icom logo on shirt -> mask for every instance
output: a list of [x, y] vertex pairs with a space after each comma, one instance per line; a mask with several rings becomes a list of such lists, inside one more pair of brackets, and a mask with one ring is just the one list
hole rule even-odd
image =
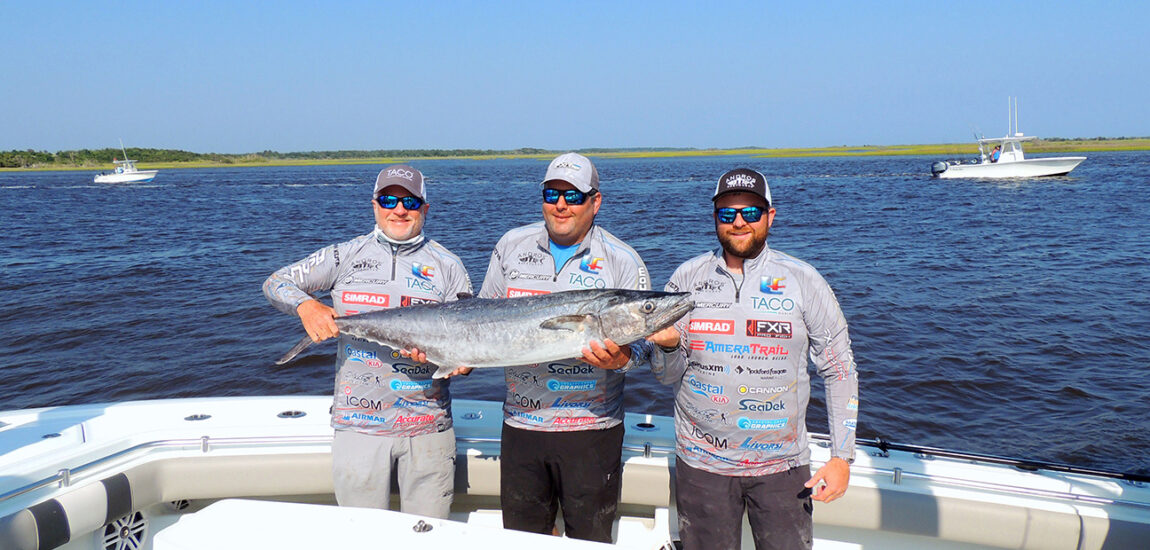
[[723, 334], [734, 335], [734, 322], [730, 320], [700, 319], [692, 319], [689, 323], [688, 328], [688, 332], [702, 334]]
[[774, 338], [790, 339], [792, 336], [792, 326], [790, 322], [786, 321], [758, 320], [749, 319], [746, 324], [746, 335], [751, 337]]

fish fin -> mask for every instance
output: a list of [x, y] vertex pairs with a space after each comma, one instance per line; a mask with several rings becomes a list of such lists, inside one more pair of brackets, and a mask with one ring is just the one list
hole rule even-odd
[[580, 315], [566, 315], [550, 318], [539, 324], [541, 328], [553, 330], [568, 330], [574, 332], [581, 332], [584, 325], [592, 320], [594, 316], [587, 314]]
[[454, 367], [444, 366], [439, 366], [437, 370], [432, 377], [434, 379], [441, 379], [452, 373], [455, 369]]
[[309, 336], [305, 335], [293, 348], [275, 362], [276, 366], [282, 365], [292, 360], [305, 349], [310, 346], [313, 342]]

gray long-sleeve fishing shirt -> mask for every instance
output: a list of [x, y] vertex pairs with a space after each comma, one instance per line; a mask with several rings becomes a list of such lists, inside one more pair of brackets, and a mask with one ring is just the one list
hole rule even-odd
[[[437, 303], [456, 300], [460, 293], [472, 294], [472, 284], [460, 259], [435, 241], [424, 238], [406, 245], [389, 242], [378, 229], [372, 233], [323, 248], [300, 261], [282, 268], [271, 275], [263, 285], [263, 293], [278, 310], [295, 315], [297, 307], [317, 292], [330, 291], [333, 306], [339, 316], [424, 303]], [[448, 379], [431, 379], [437, 367], [431, 364], [417, 364], [401, 356], [396, 350], [344, 334], [338, 337], [337, 372], [332, 418], [332, 427], [376, 435], [413, 436], [444, 431], [452, 427]]]
[[664, 384], [675, 384], [675, 415], [677, 455], [691, 467], [722, 475], [753, 476], [776, 473], [810, 462], [805, 416], [810, 394], [808, 367], [812, 363], [825, 384], [832, 456], [853, 460], [858, 400], [858, 378], [844, 316], [829, 285], [813, 267], [789, 255], [766, 247], [758, 256], [744, 261], [742, 278], [727, 271], [721, 250], [697, 256], [676, 269], [665, 289], [672, 292], [692, 292], [696, 308], [676, 324], [682, 337], [680, 347], [671, 353], [657, 347], [651, 354], [652, 370]]

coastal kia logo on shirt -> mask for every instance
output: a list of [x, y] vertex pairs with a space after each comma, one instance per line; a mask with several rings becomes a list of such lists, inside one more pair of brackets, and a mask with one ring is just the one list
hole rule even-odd
[[692, 333], [707, 334], [723, 334], [734, 335], [734, 321], [728, 320], [700, 319], [692, 319], [689, 323], [688, 328], [688, 332]]
[[434, 268], [417, 262], [412, 264], [412, 274], [421, 279], [430, 280], [434, 277]]
[[786, 287], [781, 283], [786, 277], [775, 277], [763, 276], [761, 280], [760, 289], [762, 293], [766, 294], [779, 295], [785, 293], [781, 290]]
[[792, 336], [792, 324], [787, 321], [757, 320], [748, 319], [746, 325], [746, 335], [752, 337], [773, 338], [790, 339]]
[[382, 307], [389, 307], [389, 295], [385, 294], [372, 293], [348, 291], [343, 291], [341, 298], [344, 304], [368, 305]]
[[580, 266], [580, 270], [590, 273], [597, 274], [601, 272], [604, 266], [605, 260], [604, 258], [596, 257], [588, 255], [582, 259]]

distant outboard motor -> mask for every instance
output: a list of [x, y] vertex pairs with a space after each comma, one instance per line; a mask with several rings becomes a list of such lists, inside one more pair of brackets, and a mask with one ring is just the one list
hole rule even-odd
[[947, 170], [948, 166], [948, 163], [943, 161], [937, 161], [932, 164], [931, 168], [932, 176], [936, 177]]

